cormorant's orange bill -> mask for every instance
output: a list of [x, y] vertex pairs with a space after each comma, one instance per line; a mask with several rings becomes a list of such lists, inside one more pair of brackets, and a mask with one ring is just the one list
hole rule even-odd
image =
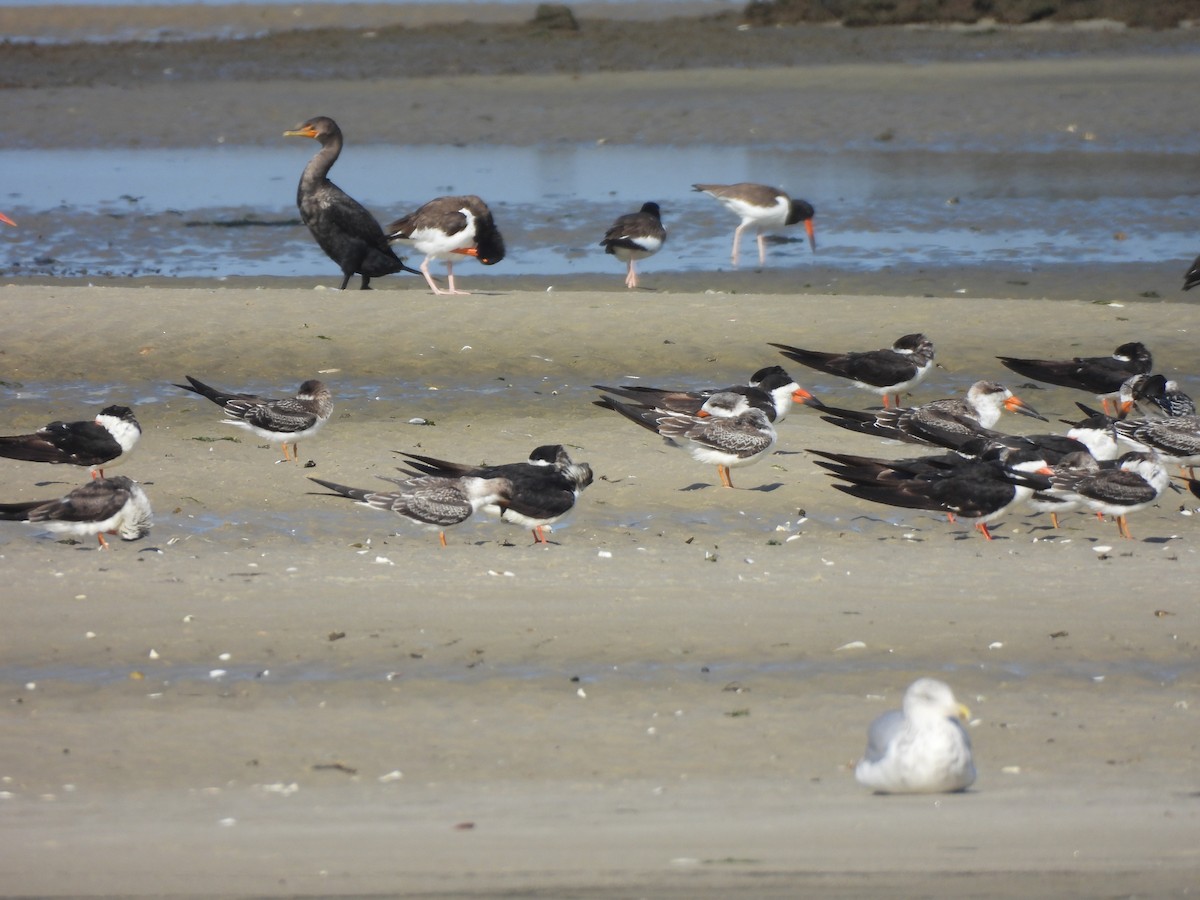
[[317, 138], [317, 131], [311, 124], [306, 123], [296, 129], [285, 131], [282, 136], [298, 136], [312, 138]]

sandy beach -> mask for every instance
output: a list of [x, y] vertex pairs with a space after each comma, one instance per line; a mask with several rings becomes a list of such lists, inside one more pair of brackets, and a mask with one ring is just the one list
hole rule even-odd
[[[378, 384], [376, 395], [340, 402], [330, 427], [300, 450], [312, 468], [276, 463], [277, 452], [251, 440], [200, 442], [224, 435], [206, 401], [178, 395], [141, 407], [146, 437], [124, 470], [146, 484], [158, 515], [151, 537], [101, 554], [5, 527], [6, 605], [5, 882], [15, 894], [153, 894], [198, 893], [585, 896], [785, 896], [806, 884], [849, 897], [884, 883], [938, 896], [1000, 894], [1085, 895], [1123, 883], [1130, 893], [1184, 894], [1195, 872], [1195, 613], [1188, 589], [1198, 536], [1186, 494], [1133, 517], [1135, 542], [1118, 541], [1114, 526], [1079, 515], [1055, 533], [1042, 516], [1013, 515], [989, 542], [936, 516], [869, 507], [834, 493], [803, 447], [906, 454], [830, 427], [800, 409], [780, 425], [780, 451], [721, 490], [712, 472], [590, 404], [590, 385], [639, 375], [654, 384], [701, 365], [719, 383], [774, 361], [764, 345], [783, 317], [816, 322], [828, 346], [852, 345], [868, 321], [928, 325], [950, 370], [1000, 377], [995, 348], [1028, 347], [1033, 321], [1042, 347], [1107, 346], [1135, 334], [1166, 360], [1190, 358], [1185, 305], [748, 295], [733, 312], [722, 294], [512, 293], [439, 301], [415, 292], [7, 287], [0, 308], [22, 327], [4, 346], [10, 377], [33, 383], [58, 377], [128, 384], [135, 398], [193, 372], [233, 385], [312, 376]], [[393, 469], [395, 448], [469, 461], [521, 459], [534, 444], [561, 441], [598, 473], [571, 523], [540, 549], [522, 529], [485, 522], [451, 533], [449, 547], [382, 514], [310, 492], [306, 474], [363, 486]], [[944, 675], [973, 707], [981, 777], [971, 794], [937, 798], [872, 798], [849, 773], [867, 722], [919, 674]], [[5, 468], [5, 499], [57, 491], [59, 470], [16, 463]], [[1023, 392], [1047, 415], [1071, 413], [1071, 391]], [[800, 377], [832, 402], [862, 405], [848, 388]], [[378, 342], [375, 323], [400, 316], [407, 327]], [[647, 338], [629, 342], [619, 323], [640, 321]]]
[[[1200, 500], [1175, 491], [1130, 519], [1134, 541], [1084, 513], [1053, 529], [1045, 515], [1017, 511], [994, 528], [994, 542], [937, 515], [870, 505], [835, 492], [806, 447], [896, 457], [921, 451], [836, 429], [801, 407], [780, 424], [777, 451], [721, 489], [715, 472], [592, 403], [595, 384], [728, 385], [782, 359], [766, 342], [865, 350], [917, 329], [934, 339], [941, 365], [912, 401], [958, 394], [977, 377], [1003, 380], [1058, 427], [1088, 395], [1015, 378], [994, 357], [1099, 355], [1130, 339], [1146, 343], [1160, 370], [1194, 394], [1196, 308], [1178, 288], [1186, 260], [1096, 269], [930, 271], [653, 273], [645, 291], [618, 291], [620, 274], [543, 282], [472, 276], [473, 296], [434, 298], [415, 277], [381, 279], [375, 292], [334, 292], [328, 279], [6, 279], [0, 290], [0, 420], [7, 435], [120, 402], [135, 407], [144, 435], [132, 458], [114, 471], [143, 482], [155, 509], [155, 529], [140, 542], [60, 544], [34, 527], [0, 522], [0, 559], [5, 573], [0, 758], [0, 896], [824, 897], [1191, 896], [1200, 866], [1200, 672], [1195, 598]], [[703, 110], [740, 115], [768, 141], [795, 142], [807, 123], [770, 113], [803, 82], [833, 97], [818, 130], [830, 146], [874, 133], [897, 98], [886, 87], [907, 76], [902, 120], [913, 145], [988, 127], [997, 145], [1105, 114], [1108, 139], [1178, 139], [1190, 120], [1175, 90], [1197, 65], [1178, 33], [1123, 33], [1086, 69], [1085, 56], [903, 62], [670, 72], [644, 103], [694, 111], [657, 119], [662, 141], [742, 142], [748, 132], [720, 131]], [[619, 119], [613, 87], [635, 83], [638, 73], [467, 75], [418, 81], [402, 73], [375, 81], [266, 79], [267, 55], [243, 78], [215, 74], [179, 83], [48, 83], [32, 56], [20, 64], [30, 83], [0, 91], [12, 146], [85, 146], [101, 137], [78, 121], [104, 121], [123, 142], [258, 141], [321, 107], [362, 119], [365, 141], [395, 140], [397, 120], [368, 115], [370, 92], [420, 88], [424, 106], [405, 120], [422, 142], [498, 140], [495, 111], [529, 140], [648, 140]], [[597, 475], [549, 546], [534, 546], [528, 530], [484, 520], [448, 532], [448, 547], [393, 517], [320, 492], [307, 475], [367, 487], [400, 465], [397, 449], [467, 462], [515, 462], [541, 443], [562, 443]], [[870, 722], [922, 674], [944, 678], [970, 707], [979, 780], [967, 794], [879, 798], [856, 785], [852, 772]], [[216, 406], [171, 387], [188, 374], [223, 386], [284, 393], [317, 376], [335, 391], [334, 417], [293, 462], [220, 421]], [[4, 461], [0, 500], [56, 496], [87, 479], [87, 470]], [[863, 409], [873, 397], [796, 365], [795, 378], [830, 404]], [[967, 123], [946, 106], [964, 78], [997, 112]], [[1002, 420], [1007, 431], [1044, 431], [1044, 422]], [[549, 96], [588, 98], [569, 109]]]

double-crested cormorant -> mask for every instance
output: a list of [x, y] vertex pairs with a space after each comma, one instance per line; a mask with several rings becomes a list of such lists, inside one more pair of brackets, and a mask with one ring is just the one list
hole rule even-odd
[[638, 212], [619, 216], [607, 231], [600, 243], [608, 253], [627, 264], [626, 286], [631, 289], [639, 286], [634, 264], [636, 260], [646, 258], [658, 252], [667, 239], [666, 231], [662, 225], [659, 204], [647, 201]]
[[350, 279], [356, 273], [362, 276], [361, 289], [369, 289], [369, 279], [403, 271], [414, 272], [392, 250], [377, 220], [361, 205], [328, 179], [328, 174], [343, 148], [342, 132], [335, 121], [325, 116], [317, 116], [283, 135], [314, 138], [322, 145], [305, 168], [298, 186], [297, 203], [302, 219], [318, 244], [343, 272], [342, 290], [346, 289]]
[[695, 184], [692, 189], [708, 194], [742, 219], [734, 234], [731, 258], [732, 265], [737, 266], [739, 261], [739, 245], [743, 232], [751, 225], [756, 227], [760, 266], [765, 264], [765, 244], [764, 229], [777, 228], [802, 222], [805, 226], [811, 248], [815, 252], [816, 245], [813, 221], [815, 211], [812, 205], [804, 200], [790, 198], [784, 191], [766, 185], [751, 183], [738, 183], [730, 185], [708, 184]]
[[[430, 201], [414, 212], [386, 226], [385, 233], [389, 241], [409, 246], [426, 255], [419, 269], [435, 294], [466, 294], [470, 293], [456, 289], [453, 272], [454, 255], [472, 255], [485, 265], [494, 265], [505, 257], [505, 245], [487, 204], [477, 195], [439, 197]], [[428, 269], [434, 259], [446, 260], [448, 289], [443, 291], [437, 284]]]

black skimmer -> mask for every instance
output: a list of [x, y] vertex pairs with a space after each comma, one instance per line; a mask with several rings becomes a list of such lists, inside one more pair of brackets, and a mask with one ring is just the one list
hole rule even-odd
[[1114, 420], [1113, 427], [1119, 440], [1136, 451], [1157, 453], [1163, 462], [1191, 469], [1200, 464], [1200, 416], [1183, 416], [1172, 418], [1160, 418], [1136, 420]]
[[1194, 261], [1186, 273], [1182, 290], [1186, 291], [1200, 284], [1200, 255]]
[[1077, 401], [1076, 405], [1086, 417], [1076, 422], [1065, 419], [1059, 421], [1070, 426], [1066, 436], [1083, 444], [1095, 459], [1102, 462], [1114, 460], [1120, 456], [1123, 451], [1114, 426], [1115, 419], [1106, 414], [1092, 409]]
[[[414, 212], [387, 225], [384, 231], [389, 241], [411, 247], [426, 256], [419, 268], [434, 294], [470, 294], [456, 288], [453, 270], [454, 259], [458, 255], [472, 256], [485, 265], [494, 265], [505, 258], [505, 245], [488, 206], [480, 197], [473, 195], [440, 197], [430, 201]], [[444, 260], [447, 268], [447, 290], [442, 290], [428, 269], [434, 259]]]
[[1034, 491], [1027, 501], [1028, 505], [1036, 511], [1049, 513], [1054, 528], [1059, 529], [1059, 515], [1079, 508], [1083, 503], [1082, 498], [1073, 492], [1054, 484], [1053, 477], [1067, 478], [1092, 474], [1100, 471], [1101, 463], [1087, 450], [1080, 450], [1063, 456], [1051, 464], [1053, 474], [1049, 488]]
[[1008, 369], [1037, 381], [1091, 392], [1101, 399], [1104, 411], [1109, 412], [1109, 402], [1119, 396], [1123, 383], [1133, 376], [1150, 372], [1153, 360], [1150, 351], [1140, 342], [1130, 342], [1118, 346], [1110, 357], [1078, 357], [1068, 360], [1026, 359], [1001, 356], [997, 357]]
[[[970, 454], [965, 455], [957, 452], [903, 459], [888, 459], [812, 449], [807, 449], [808, 453], [822, 458], [815, 463], [847, 482], [868, 484], [892, 482], [905, 483], [917, 479], [931, 479], [943, 478], [953, 474], [975, 458]], [[1002, 451], [991, 451], [993, 457]]]
[[6, 215], [0, 212], [0, 221], [11, 226], [16, 227], [16, 223], [10, 218]]
[[599, 243], [605, 248], [605, 252], [627, 264], [626, 288], [638, 288], [638, 283], [635, 262], [653, 255], [658, 252], [666, 241], [667, 235], [662, 223], [659, 204], [652, 202], [645, 202], [639, 212], [623, 215], [617, 218]]
[[1092, 454], [1087, 444], [1069, 436], [1055, 434], [1011, 435], [989, 430], [977, 437], [961, 441], [955, 440], [946, 442], [956, 451], [965, 455], [980, 456], [993, 449], [1002, 448], [1010, 451], [1021, 450], [1033, 451], [1053, 465], [1063, 458], [1077, 453]]
[[1024, 450], [1033, 451], [1053, 465], [1064, 457], [1078, 453], [1084, 453], [1097, 459], [1114, 459], [1119, 453], [1115, 433], [1111, 427], [1111, 419], [1098, 413], [1095, 424], [1062, 422], [1075, 425], [1075, 434], [1046, 433], [1021, 435], [1008, 434], [988, 429], [980, 429], [976, 432], [970, 431], [959, 434], [944, 430], [933, 432], [934, 442], [964, 456], [980, 457], [992, 451], [1009, 451]]
[[965, 397], [941, 399], [913, 407], [893, 407], [889, 409], [864, 411], [835, 408], [810, 400], [823, 414], [822, 419], [845, 428], [909, 442], [931, 444], [955, 449], [964, 441], [982, 437], [1002, 438], [1006, 436], [991, 430], [1005, 410], [1046, 421], [1044, 417], [1004, 386], [995, 382], [979, 381], [970, 387]]
[[1124, 454], [1113, 466], [1099, 467], [1092, 471], [1056, 472], [1052, 480], [1052, 486], [1055, 490], [1074, 495], [1085, 505], [1099, 514], [1115, 516], [1121, 537], [1132, 539], [1126, 517], [1130, 513], [1143, 509], [1157, 501], [1168, 485], [1170, 478], [1158, 455], [1153, 452], [1134, 451]]
[[141, 428], [129, 407], [113, 405], [105, 408], [93, 420], [74, 422], [51, 422], [32, 434], [8, 436], [0, 436], [0, 456], [19, 460], [57, 464], [71, 464], [90, 467], [93, 477], [103, 477], [105, 467], [115, 465], [127, 457], [141, 436]]
[[320, 247], [340, 268], [344, 276], [340, 288], [345, 290], [353, 274], [361, 274], [361, 290], [369, 289], [370, 279], [402, 271], [417, 273], [405, 264], [393, 251], [378, 221], [364, 207], [329, 180], [328, 174], [343, 149], [343, 135], [336, 122], [328, 117], [318, 115], [283, 135], [313, 138], [322, 145], [304, 169], [298, 186], [297, 203], [302, 220]]
[[713, 394], [696, 415], [666, 412], [649, 407], [626, 404], [607, 396], [595, 401], [595, 405], [614, 410], [645, 428], [661, 435], [672, 445], [684, 449], [698, 462], [717, 466], [723, 487], [732, 488], [730, 469], [750, 465], [767, 455], [775, 445], [777, 435], [767, 415], [760, 409], [750, 407], [744, 395], [731, 393]]
[[816, 370], [852, 381], [856, 387], [881, 395], [885, 409], [889, 404], [889, 396], [894, 397], [894, 405], [900, 406], [900, 393], [909, 390], [923, 380], [934, 367], [934, 344], [922, 333], [913, 333], [899, 337], [890, 348], [867, 351], [854, 351], [841, 353], [807, 350], [780, 343], [769, 343], [788, 358]]
[[571, 511], [578, 499], [580, 492], [593, 482], [592, 468], [586, 463], [574, 463], [563, 445], [544, 445], [533, 449], [527, 461], [507, 464], [473, 466], [395, 450], [406, 458], [415, 471], [404, 470], [414, 476], [429, 475], [454, 478], [473, 477], [488, 479], [501, 479], [507, 482], [506, 505], [491, 504], [485, 511], [498, 515], [503, 519], [532, 529], [536, 543], [548, 543], [544, 529], [559, 521]]
[[869, 726], [866, 751], [854, 770], [859, 783], [877, 793], [935, 793], [964, 791], [975, 781], [976, 771], [973, 761], [971, 742], [965, 728], [970, 718], [970, 709], [957, 701], [949, 686], [937, 679], [923, 678], [914, 682], [905, 692], [902, 709], [889, 711], [877, 717]]
[[713, 197], [742, 219], [734, 233], [730, 263], [736, 267], [739, 262], [739, 245], [743, 234], [748, 227], [755, 226], [760, 266], [765, 265], [766, 252], [764, 230], [804, 223], [812, 252], [816, 249], [813, 206], [805, 200], [793, 199], [784, 191], [765, 185], [753, 183], [738, 183], [729, 185], [707, 184], [695, 184], [692, 189]]
[[469, 520], [478, 510], [490, 505], [505, 506], [509, 482], [501, 478], [488, 479], [469, 476], [451, 477], [424, 476], [406, 479], [379, 477], [396, 485], [400, 490], [377, 491], [355, 488], [316, 478], [309, 479], [337, 494], [355, 500], [368, 507], [393, 512], [410, 522], [439, 533], [440, 546], [446, 547], [445, 529]]
[[101, 549], [109, 548], [103, 534], [119, 535], [122, 540], [133, 541], [145, 536], [152, 526], [152, 512], [148, 498], [139, 484], [126, 476], [95, 478], [58, 499], [0, 504], [0, 519], [29, 522], [55, 533], [77, 536], [96, 535]]
[[598, 390], [634, 401], [638, 404], [667, 412], [697, 415], [710, 398], [718, 393], [734, 393], [744, 395], [750, 407], [762, 409], [773, 423], [782, 421], [789, 413], [794, 402], [806, 403], [814, 398], [808, 391], [800, 387], [782, 367], [770, 366], [759, 370], [752, 375], [747, 384], [690, 391], [665, 389], [636, 385], [607, 386], [593, 385]]
[[[1016, 505], [1028, 499], [1034, 490], [1044, 490], [1050, 487], [1049, 476], [1054, 473], [1037, 453], [1023, 450], [990, 454], [981, 459], [966, 459], [956, 463], [949, 457], [942, 458], [947, 464], [946, 470], [930, 469], [927, 460], [904, 461], [859, 459], [860, 465], [825, 466], [837, 477], [850, 483], [833, 485], [837, 490], [871, 502], [900, 507], [943, 511], [974, 522], [975, 526], [988, 540], [992, 538], [987, 526], [1000, 518]], [[809, 451], [837, 461], [838, 454]]]
[[1197, 409], [1194, 401], [1189, 395], [1181, 390], [1178, 383], [1160, 374], [1147, 376], [1139, 375], [1129, 379], [1123, 387], [1129, 389], [1133, 403], [1144, 400], [1150, 403], [1165, 417], [1174, 418], [1197, 415]]
[[273, 399], [245, 393], [229, 393], [210, 386], [190, 376], [185, 376], [189, 383], [174, 385], [203, 396], [222, 408], [228, 417], [222, 423], [244, 428], [265, 441], [281, 444], [285, 461], [289, 461], [288, 447], [289, 441], [298, 462], [298, 442], [313, 436], [328, 421], [333, 409], [333, 400], [328, 387], [318, 379], [302, 382], [295, 398]]

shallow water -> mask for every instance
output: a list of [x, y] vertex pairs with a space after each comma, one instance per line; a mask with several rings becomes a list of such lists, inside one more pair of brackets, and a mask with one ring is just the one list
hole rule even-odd
[[[597, 242], [612, 219], [650, 199], [660, 202], [670, 239], [661, 254], [641, 265], [645, 271], [702, 271], [727, 268], [735, 218], [712, 199], [690, 190], [691, 183], [714, 180], [767, 182], [802, 195], [815, 205], [820, 265], [867, 272], [901, 264], [938, 267], [1146, 262], [1192, 258], [1196, 249], [1196, 157], [1184, 153], [1076, 152], [1066, 176], [1059, 154], [853, 150], [836, 154], [774, 148], [581, 146], [545, 147], [352, 147], [334, 170], [335, 180], [386, 222], [443, 193], [478, 193], [490, 202], [508, 246], [508, 257], [493, 270], [461, 263], [457, 274], [478, 284], [488, 275], [556, 276], [620, 271], [620, 264], [602, 253]], [[170, 149], [0, 151], [7, 188], [0, 205], [21, 227], [0, 231], [0, 274], [69, 277], [161, 275], [180, 277], [276, 276], [336, 277], [336, 270], [301, 226], [294, 207], [295, 182], [312, 148], [298, 142], [295, 146]], [[802, 270], [813, 258], [801, 229], [772, 236], [767, 265]], [[757, 266], [752, 235], [743, 240], [743, 268]]]
[[[396, 669], [349, 665], [332, 668], [321, 664], [275, 664], [267, 666], [231, 662], [208, 665], [181, 665], [149, 660], [139, 669], [145, 677], [141, 682], [147, 691], [177, 689], [202, 681], [222, 683], [255, 682], [284, 685], [311, 682], [372, 682], [434, 679], [447, 682], [480, 683], [495, 680], [527, 681], [563, 678], [562, 668], [482, 663], [471, 667], [398, 659]], [[586, 685], [610, 682], [655, 682], [667, 675], [688, 680], [735, 682], [774, 676], [801, 678], [848, 672], [852, 673], [905, 671], [909, 662], [848, 656], [840, 659], [821, 658], [765, 663], [734, 661], [701, 665], [691, 662], [669, 665], [652, 661], [627, 661], [617, 665], [585, 663], [572, 667], [572, 681]], [[1032, 671], [1030, 667], [1012, 662], [991, 663], [988, 667], [1016, 679], [1051, 676], [1086, 682], [1124, 676], [1159, 684], [1171, 684], [1200, 670], [1200, 665], [1165, 665], [1156, 662], [1070, 659]], [[131, 678], [129, 665], [97, 666], [63, 664], [48, 666], [0, 666], [0, 684], [76, 684], [105, 685], [127, 683]], [[953, 675], [964, 667], [947, 663], [940, 671], [945, 676]]]
[[[1077, 154], [1065, 179], [1061, 159], [1036, 152], [1009, 154], [858, 151], [833, 155], [807, 151], [573, 145], [550, 148], [487, 148], [364, 146], [347, 151], [334, 173], [338, 182], [386, 223], [439, 193], [479, 193], [491, 203], [510, 250], [496, 275], [555, 276], [619, 270], [597, 241], [613, 218], [651, 198], [660, 202], [670, 238], [659, 256], [642, 264], [646, 270], [700, 271], [727, 268], [735, 217], [689, 186], [721, 172], [726, 181], [752, 180], [801, 189], [817, 210], [817, 258], [823, 266], [874, 271], [898, 264], [937, 266], [1012, 263], [1029, 268], [1043, 263], [1141, 262], [1190, 257], [1195, 252], [1194, 161], [1185, 155]], [[337, 274], [299, 222], [293, 203], [296, 174], [306, 161], [308, 149], [225, 146], [208, 150], [2, 150], [0, 160], [11, 189], [0, 202], [21, 227], [5, 230], [1, 269], [8, 275], [93, 276], [331, 276]], [[772, 268], [801, 268], [813, 258], [801, 231], [774, 235], [767, 257]], [[743, 240], [743, 266], [757, 264], [752, 237]], [[460, 275], [484, 276], [475, 265], [460, 265]]]

